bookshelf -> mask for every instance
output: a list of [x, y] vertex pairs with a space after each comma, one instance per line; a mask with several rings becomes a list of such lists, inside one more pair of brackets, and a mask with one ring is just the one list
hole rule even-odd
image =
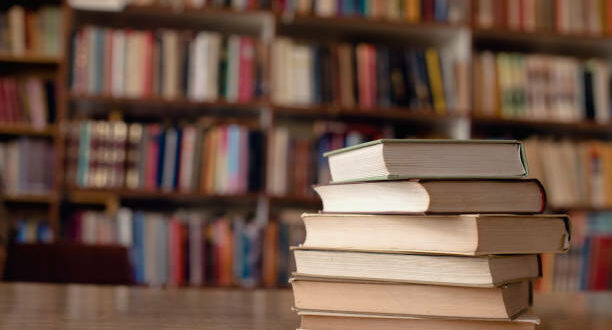
[[[377, 105], [367, 107], [343, 105], [336, 99], [331, 102], [283, 103], [274, 100], [272, 47], [281, 38], [332, 46], [345, 42], [353, 45], [363, 42], [388, 46], [399, 45], [409, 48], [435, 47], [449, 49], [465, 62], [468, 74], [475, 54], [483, 50], [530, 52], [574, 56], [583, 59], [593, 56], [608, 57], [612, 54], [612, 37], [605, 34], [568, 33], [564, 34], [548, 31], [518, 31], [498, 27], [487, 29], [478, 26], [473, 20], [474, 12], [463, 22], [408, 21], [381, 17], [321, 17], [315, 14], [293, 14], [281, 11], [280, 2], [272, 0], [271, 9], [249, 9], [239, 11], [227, 8], [182, 8], [162, 5], [139, 6], [129, 5], [119, 12], [102, 12], [70, 8], [66, 2], [62, 2], [62, 56], [0, 54], [0, 67], [11, 71], [26, 65], [53, 77], [58, 84], [55, 122], [41, 129], [20, 125], [0, 125], [0, 135], [12, 138], [26, 136], [51, 140], [55, 150], [57, 175], [53, 179], [53, 187], [47, 196], [6, 196], [5, 202], [16, 205], [39, 204], [48, 205], [54, 236], [61, 239], [60, 221], [72, 211], [92, 206], [114, 212], [123, 204], [143, 209], [175, 209], [197, 205], [255, 212], [258, 219], [277, 219], [284, 208], [317, 209], [321, 204], [315, 196], [290, 192], [280, 195], [269, 192], [265, 184], [271, 171], [265, 164], [261, 176], [264, 187], [260, 190], [237, 194], [231, 194], [114, 188], [97, 188], [75, 187], [65, 182], [68, 134], [74, 119], [116, 120], [116, 114], [127, 123], [160, 123], [179, 126], [193, 121], [202, 116], [238, 122], [247, 121], [260, 129], [265, 139], [271, 140], [277, 128], [289, 127], [290, 133], [316, 129], [318, 121], [344, 124], [349, 127], [368, 125], [380, 128], [372, 136], [384, 136], [389, 129], [402, 136], [424, 136], [460, 138], [479, 137], [525, 137], [536, 135], [582, 141], [591, 139], [609, 141], [612, 136], [612, 123], [598, 123], [590, 120], [566, 121], [493, 117], [445, 108], [434, 111], [431, 106]], [[163, 29], [222, 32], [224, 38], [231, 34], [245, 35], [257, 38], [267, 49], [262, 76], [264, 93], [246, 102], [230, 101], [221, 96], [208, 100], [195, 100], [181, 93], [171, 98], [153, 94], [142, 97], [75, 91], [70, 85], [72, 66], [70, 41], [76, 31], [91, 26], [109, 28], [157, 31]], [[599, 209], [577, 205], [563, 210], [595, 211]], [[268, 144], [263, 145], [264, 165], [272, 153]], [[463, 83], [473, 89], [473, 82], [469, 79]], [[473, 1], [468, 1], [470, 8], [475, 6]]]

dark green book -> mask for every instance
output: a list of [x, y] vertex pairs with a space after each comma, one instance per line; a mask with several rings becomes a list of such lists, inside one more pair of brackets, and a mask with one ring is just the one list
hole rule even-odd
[[523, 146], [520, 142], [512, 140], [430, 140], [408, 139], [382, 139], [332, 151], [324, 155], [328, 157], [332, 181], [339, 182], [385, 180], [427, 178], [514, 178], [526, 176], [528, 172]]

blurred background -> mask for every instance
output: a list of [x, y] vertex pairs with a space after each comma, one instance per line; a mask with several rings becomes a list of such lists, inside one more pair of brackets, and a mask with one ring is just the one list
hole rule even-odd
[[609, 290], [612, 286], [612, 130], [611, 115], [612, 2], [595, 0], [194, 0], [25, 0], [0, 3], [0, 204], [2, 245], [0, 263], [5, 281], [28, 281], [129, 284], [150, 286], [285, 287], [293, 265], [288, 250], [305, 238], [299, 214], [321, 208], [310, 185], [329, 181], [324, 151], [381, 138], [519, 139], [525, 141], [530, 174], [544, 182], [549, 200], [548, 212], [566, 212], [572, 214], [572, 251], [565, 255], [541, 257], [545, 276], [536, 286], [541, 291]]

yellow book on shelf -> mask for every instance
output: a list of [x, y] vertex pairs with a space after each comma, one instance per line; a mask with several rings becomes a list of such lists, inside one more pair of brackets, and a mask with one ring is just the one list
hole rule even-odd
[[440, 66], [439, 56], [437, 50], [433, 48], [428, 48], [425, 53], [427, 70], [430, 82], [430, 86], [432, 94], [434, 109], [437, 114], [446, 114], [446, 105], [445, 100], [443, 83]]
[[416, 22], [420, 21], [420, 15], [421, 11], [420, 4], [420, 0], [404, 0], [404, 7], [406, 16], [406, 20], [409, 22]]

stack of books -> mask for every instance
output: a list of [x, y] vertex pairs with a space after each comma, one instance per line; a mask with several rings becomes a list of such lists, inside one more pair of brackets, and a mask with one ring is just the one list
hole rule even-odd
[[537, 180], [521, 178], [528, 173], [522, 145], [515, 141], [384, 140], [379, 140], [327, 153], [333, 183], [314, 187], [323, 201], [323, 213], [302, 215], [306, 230], [306, 241], [294, 250], [297, 270], [292, 279], [296, 309], [301, 317], [301, 328], [310, 330], [359, 328], [412, 329], [533, 329], [540, 320], [528, 310], [532, 301], [531, 280], [541, 275], [538, 253], [561, 253], [569, 249], [569, 218], [564, 215], [539, 215], [546, 207], [545, 191]]

